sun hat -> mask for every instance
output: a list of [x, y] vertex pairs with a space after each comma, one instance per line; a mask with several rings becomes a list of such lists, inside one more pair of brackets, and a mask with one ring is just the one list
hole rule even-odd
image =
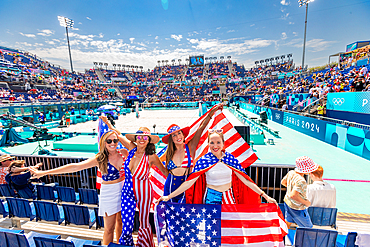
[[188, 136], [190, 129], [190, 127], [187, 127], [181, 128], [177, 125], [175, 124], [173, 124], [169, 126], [167, 130], [168, 134], [166, 136], [162, 137], [162, 142], [166, 144], [168, 144], [169, 137], [175, 132], [179, 131], [183, 131], [182, 132], [185, 138]]
[[318, 169], [318, 164], [317, 164], [310, 158], [306, 156], [301, 156], [303, 157], [298, 157], [296, 160], [296, 166], [295, 171], [301, 173], [309, 173], [313, 172]]
[[0, 162], [3, 162], [7, 160], [13, 159], [16, 157], [11, 156], [8, 154], [3, 154], [5, 155], [1, 155], [0, 158]]
[[155, 135], [151, 135], [151, 134], [150, 130], [146, 127], [140, 127], [138, 131], [134, 134], [126, 134], [125, 137], [132, 142], [136, 142], [135, 137], [139, 135], [144, 136], [149, 136], [151, 140], [150, 143], [151, 143], [155, 144], [159, 142], [160, 139], [159, 136]]

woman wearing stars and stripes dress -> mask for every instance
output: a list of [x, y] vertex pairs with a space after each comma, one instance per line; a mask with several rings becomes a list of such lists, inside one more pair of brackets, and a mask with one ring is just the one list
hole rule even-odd
[[[222, 110], [223, 106], [224, 105], [220, 104], [213, 108], [208, 114], [205, 119], [191, 138], [186, 145], [185, 142], [185, 138], [188, 136], [190, 128], [189, 127], [181, 128], [176, 124], [172, 124], [167, 130], [168, 134], [162, 138], [162, 143], [168, 144], [166, 152], [164, 156], [165, 160], [165, 165], [169, 172], [168, 176], [164, 185], [164, 195], [167, 196], [178, 188], [187, 178], [190, 173], [193, 166], [193, 161], [192, 161], [195, 156], [196, 149], [199, 143], [202, 133], [214, 114], [218, 110]], [[186, 203], [185, 197], [185, 193], [183, 193], [171, 199], [170, 202]]]
[[119, 140], [117, 134], [112, 131], [108, 131], [100, 138], [99, 145], [99, 153], [95, 156], [79, 163], [70, 164], [54, 169], [43, 171], [39, 171], [35, 169], [30, 169], [34, 177], [38, 178], [47, 175], [51, 175], [69, 173], [75, 172], [94, 167], [98, 167], [102, 174], [102, 182], [99, 200], [99, 216], [104, 216], [104, 224], [103, 245], [107, 245], [113, 241], [114, 232], [116, 231], [117, 241], [122, 231], [121, 208], [121, 202], [120, 197], [124, 178], [124, 174], [120, 172], [123, 164], [128, 154], [127, 150], [123, 149], [119, 150], [117, 148]]
[[167, 201], [186, 191], [186, 199], [187, 203], [204, 204], [243, 204], [260, 203], [260, 196], [263, 196], [268, 202], [277, 204], [275, 200], [267, 195], [256, 185], [250, 179], [236, 158], [229, 153], [223, 152], [224, 144], [224, 139], [222, 130], [209, 130], [208, 138], [209, 152], [197, 161], [193, 171], [185, 182], [175, 191], [169, 195], [161, 197], [158, 201]]
[[107, 124], [109, 129], [116, 131], [122, 144], [130, 150], [127, 158], [124, 164], [125, 178], [122, 190], [121, 201], [122, 231], [120, 238], [119, 243], [128, 246], [133, 246], [134, 244], [132, 235], [133, 231], [135, 211], [136, 207], [139, 209], [139, 220], [140, 224], [136, 246], [142, 246], [155, 247], [152, 230], [149, 221], [149, 216], [151, 204], [153, 200], [152, 187], [149, 178], [149, 170], [154, 164], [166, 177], [169, 173], [155, 153], [155, 144], [159, 141], [159, 137], [151, 134], [149, 129], [145, 127], [140, 127], [136, 134], [127, 134], [124, 136], [108, 122], [107, 118], [103, 116], [99, 117]]

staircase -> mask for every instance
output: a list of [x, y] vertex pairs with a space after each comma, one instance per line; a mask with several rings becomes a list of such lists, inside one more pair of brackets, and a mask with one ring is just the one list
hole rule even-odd
[[326, 95], [316, 100], [304, 108], [303, 111], [305, 113], [311, 114], [313, 115], [317, 113], [317, 109], [319, 105], [320, 102], [322, 102], [324, 107], [324, 109], [326, 109], [327, 97]]
[[124, 95], [123, 97], [121, 90], [120, 91], [119, 87], [115, 86], [117, 87], [114, 87], [115, 91], [117, 95], [120, 99], [124, 99]]
[[162, 94], [161, 93], [163, 90], [163, 86], [160, 86], [156, 93], [156, 95]]
[[203, 71], [203, 80], [207, 80], [208, 78], [209, 64], [205, 64]]
[[185, 78], [188, 70], [188, 66], [186, 66], [184, 72], [183, 76], [182, 77], [182, 81], [185, 81]]
[[227, 63], [229, 71], [229, 76], [233, 76], [231, 75], [236, 73], [234, 73], [234, 69], [231, 61], [230, 61]]
[[126, 70], [125, 74], [129, 81], [132, 82], [133, 80], [130, 74], [130, 72], [129, 74]]
[[95, 72], [98, 77], [99, 80], [102, 81], [106, 81], [106, 79], [103, 74], [100, 70], [101, 69], [95, 69]]

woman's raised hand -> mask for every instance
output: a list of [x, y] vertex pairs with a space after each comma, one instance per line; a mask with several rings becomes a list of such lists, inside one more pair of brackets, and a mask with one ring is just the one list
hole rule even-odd
[[109, 122], [107, 116], [99, 116], [99, 117], [105, 124], [109, 124], [107, 123]]

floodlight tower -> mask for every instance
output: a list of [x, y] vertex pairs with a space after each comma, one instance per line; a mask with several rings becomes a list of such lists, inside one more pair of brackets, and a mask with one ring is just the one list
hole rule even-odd
[[302, 65], [302, 71], [304, 68], [305, 53], [306, 37], [307, 22], [308, 8], [308, 3], [315, 1], [313, 0], [298, 0], [299, 6], [300, 7], [305, 6], [306, 8], [305, 22], [304, 39], [303, 48]]
[[61, 26], [66, 28], [67, 40], [69, 52], [70, 62], [71, 69], [71, 73], [73, 73], [73, 69], [71, 53], [70, 46], [68, 31], [68, 28], [73, 28], [73, 24], [74, 24], [73, 20], [70, 19], [65, 17], [59, 16], [58, 15], [58, 19], [59, 21]]

